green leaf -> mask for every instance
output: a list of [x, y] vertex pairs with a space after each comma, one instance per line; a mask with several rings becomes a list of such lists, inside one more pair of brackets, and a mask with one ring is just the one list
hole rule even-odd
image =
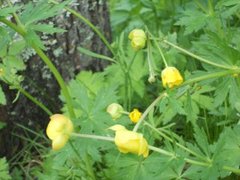
[[203, 108], [205, 108], [209, 110], [212, 110], [213, 108], [213, 101], [214, 99], [206, 95], [202, 95], [197, 93], [195, 93], [192, 95], [192, 99]]
[[[117, 180], [123, 179], [134, 180], [142, 180], [149, 179], [154, 180], [161, 179], [165, 179], [167, 178], [162, 178], [163, 176], [162, 172], [164, 172], [168, 166], [175, 162], [169, 157], [163, 156], [156, 153], [153, 153], [146, 158], [132, 154], [124, 154], [110, 153], [106, 156], [109, 167], [108, 171], [109, 175], [108, 179], [109, 178]], [[159, 164], [160, 162], [161, 166], [156, 166], [156, 164]]]
[[15, 6], [13, 7], [8, 7], [2, 8], [1, 6], [0, 13], [0, 17], [5, 17], [11, 15], [11, 14], [16, 12], [16, 11], [22, 7], [18, 6]]
[[56, 28], [51, 24], [33, 24], [28, 27], [28, 28], [33, 30], [36, 31], [47, 33], [51, 34], [56, 33], [61, 33], [65, 32], [65, 30], [60, 28]]
[[6, 105], [6, 98], [1, 86], [0, 87], [0, 104], [5, 105]]
[[229, 91], [230, 79], [228, 78], [226, 78], [222, 80], [222, 83], [221, 81], [216, 89], [214, 96], [215, 96], [214, 101], [214, 106], [217, 107], [223, 103], [225, 101]]
[[3, 129], [6, 125], [6, 123], [0, 121], [0, 130]]
[[105, 79], [104, 80], [104, 75], [101, 73], [93, 73], [89, 71], [81, 71], [76, 77], [77, 82], [81, 84], [85, 87], [89, 94], [90, 95], [96, 95], [97, 93], [102, 87], [104, 83]]
[[80, 52], [81, 53], [82, 53], [89, 56], [105, 60], [112, 62], [117, 62], [115, 60], [107, 56], [106, 56], [99, 54], [96, 53], [82, 47], [78, 47], [78, 49]]
[[169, 97], [169, 104], [171, 108], [172, 109], [177, 113], [182, 114], [186, 114], [185, 110], [183, 109], [183, 105], [181, 101], [178, 100], [173, 97]]
[[185, 30], [184, 34], [187, 35], [193, 33], [191, 32], [196, 32], [198, 31], [207, 25], [207, 20], [209, 17], [209, 16], [200, 11], [196, 10], [197, 9], [191, 10], [193, 9], [189, 9], [185, 11], [182, 14], [181, 18], [175, 23], [176, 25], [185, 26], [186, 29]]
[[185, 105], [185, 110], [187, 117], [187, 121], [189, 121], [193, 123], [194, 124], [196, 124], [196, 121], [198, 117], [199, 111], [199, 109], [197, 105], [192, 99], [189, 92], [187, 94], [187, 99]]
[[4, 56], [3, 55], [1, 52], [3, 50], [6, 48], [11, 39], [8, 32], [5, 28], [0, 26], [0, 52], [0, 56]]
[[18, 70], [24, 70], [26, 68], [24, 63], [22, 59], [21, 59], [17, 56], [8, 56], [3, 60], [3, 64], [7, 67], [13, 71], [13, 69]]
[[231, 81], [229, 95], [229, 101], [232, 107], [235, 107], [235, 104], [238, 102], [240, 102], [240, 82], [236, 80], [238, 79], [231, 77]]
[[217, 3], [216, 8], [217, 9], [221, 11], [221, 17], [225, 19], [230, 18], [230, 16], [232, 16], [236, 14], [240, 9], [240, 2], [237, 0], [232, 0], [224, 1], [226, 0], [221, 0]]
[[39, 36], [34, 31], [30, 29], [28, 29], [28, 31], [25, 36], [25, 39], [27, 42], [28, 43], [31, 45], [33, 44], [38, 46], [40, 48], [44, 50], [45, 50], [45, 47]]
[[14, 56], [19, 54], [24, 50], [26, 46], [26, 42], [23, 40], [19, 40], [17, 41], [13, 41], [10, 46], [9, 49], [8, 54]]
[[9, 174], [9, 168], [5, 157], [3, 158], [1, 158], [0, 161], [0, 176], [1, 180], [8, 180], [12, 179]]
[[194, 135], [196, 142], [201, 149], [207, 157], [211, 157], [211, 155], [209, 147], [208, 139], [206, 134], [204, 130], [199, 128], [197, 125], [194, 129], [195, 132]]
[[56, 15], [62, 10], [63, 10], [66, 5], [71, 1], [69, 0], [68, 0], [58, 4], [49, 3], [48, 0], [41, 0], [36, 3], [33, 3], [31, 2], [26, 5], [20, 17], [21, 22], [23, 22], [26, 27], [31, 24], [36, 23], [41, 20], [45, 20]]

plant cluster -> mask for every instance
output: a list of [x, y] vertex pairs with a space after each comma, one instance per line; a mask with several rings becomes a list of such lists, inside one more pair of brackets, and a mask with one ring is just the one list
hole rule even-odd
[[[203, 179], [236, 178], [240, 173], [240, 125], [239, 121], [240, 103], [240, 45], [239, 30], [240, 4], [238, 0], [201, 1], [185, 1], [130, 0], [117, 2], [111, 1], [113, 29], [115, 33], [114, 42], [110, 44], [102, 33], [87, 19], [79, 13], [70, 8], [71, 1], [58, 2], [53, 0], [41, 0], [35, 3], [31, 2], [23, 6], [14, 5], [9, 1], [0, 8], [0, 74], [1, 80], [27, 97], [51, 116], [46, 132], [52, 144], [52, 151], [42, 155], [40, 166], [32, 171], [31, 175], [40, 179], [172, 179]], [[79, 52], [94, 57], [98, 60], [105, 60], [112, 63], [101, 72], [82, 71], [73, 79], [66, 84], [48, 56], [44, 53], [45, 47], [39, 35], [43, 33], [61, 33], [65, 31], [48, 24], [44, 24], [44, 20], [63, 13], [63, 9], [88, 25], [101, 39], [112, 54], [110, 57], [90, 51], [84, 47], [79, 47]], [[22, 76], [17, 73], [25, 69], [24, 61], [20, 58], [25, 48], [31, 48], [44, 61], [51, 71], [59, 84], [61, 91], [60, 97], [63, 103], [62, 114], [56, 114], [21, 87]], [[5, 159], [1, 159], [0, 164], [3, 170], [4, 179], [10, 179], [8, 172], [8, 167]], [[0, 104], [6, 104], [4, 93], [0, 89]], [[13, 23], [10, 18], [14, 19]]]

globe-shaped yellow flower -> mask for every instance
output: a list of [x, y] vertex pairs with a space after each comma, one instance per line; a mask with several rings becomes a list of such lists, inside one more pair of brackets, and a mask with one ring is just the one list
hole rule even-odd
[[128, 36], [131, 41], [131, 45], [134, 50], [139, 50], [145, 47], [147, 38], [145, 32], [141, 29], [136, 29], [132, 30], [129, 34], [129, 36]]
[[52, 149], [54, 150], [58, 150], [62, 148], [67, 142], [69, 138], [69, 137], [73, 130], [73, 126], [72, 121], [65, 116], [61, 114], [55, 114], [50, 117], [50, 121], [47, 127], [46, 132], [47, 136], [52, 140]]
[[179, 71], [174, 67], [167, 67], [162, 71], [161, 75], [163, 86], [166, 87], [172, 88], [176, 86], [179, 86], [181, 83], [182, 85], [183, 79]]
[[143, 136], [142, 134], [127, 130], [124, 126], [120, 125], [115, 125], [111, 127], [110, 128], [110, 129], [115, 131], [115, 136], [114, 140], [116, 145], [117, 146], [119, 151], [123, 153], [129, 153], [129, 152], [140, 155], [143, 155], [143, 157], [147, 157], [149, 153], [149, 151], [148, 144], [146, 140]]
[[133, 123], [137, 123], [139, 120], [142, 114], [141, 111], [140, 113], [138, 109], [134, 109], [133, 111], [129, 113], [129, 117], [130, 119]]
[[115, 120], [121, 117], [123, 111], [124, 111], [123, 107], [119, 104], [115, 103], [110, 104], [107, 108], [107, 111], [111, 116], [113, 120]]

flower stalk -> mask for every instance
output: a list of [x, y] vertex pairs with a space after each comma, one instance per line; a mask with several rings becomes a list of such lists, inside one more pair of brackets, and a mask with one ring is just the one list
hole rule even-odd
[[163, 40], [163, 42], [169, 45], [182, 52], [198, 60], [207, 64], [211, 64], [210, 65], [224, 69], [233, 69], [233, 67], [223, 65], [216, 63], [213, 62], [204, 58], [194, 54], [174, 44], [166, 40]]

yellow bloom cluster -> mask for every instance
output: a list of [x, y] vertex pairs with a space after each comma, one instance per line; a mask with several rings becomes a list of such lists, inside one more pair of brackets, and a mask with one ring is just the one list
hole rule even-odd
[[137, 123], [141, 117], [142, 113], [141, 112], [140, 113], [138, 109], [134, 109], [133, 111], [129, 113], [129, 117], [130, 119], [133, 123]]
[[71, 133], [72, 133], [73, 129], [73, 125], [70, 119], [61, 114], [55, 114], [50, 117], [50, 121], [47, 127], [46, 131], [47, 135], [52, 141], [52, 149], [54, 150], [58, 150], [62, 148], [67, 142]]
[[120, 152], [125, 153], [129, 153], [129, 152], [140, 155], [143, 155], [143, 157], [147, 157], [149, 153], [149, 151], [148, 144], [146, 140], [143, 136], [142, 134], [127, 130], [124, 126], [120, 125], [115, 125], [109, 128], [110, 129], [115, 131], [115, 137], [114, 141]]
[[179, 86], [181, 83], [182, 85], [183, 79], [179, 71], [174, 67], [166, 67], [162, 72], [161, 74], [163, 86], [166, 87], [172, 88], [176, 86]]
[[132, 46], [134, 50], [139, 50], [145, 47], [147, 38], [145, 32], [141, 29], [136, 29], [132, 30], [129, 34], [129, 36], [128, 36], [131, 41], [131, 46]]

